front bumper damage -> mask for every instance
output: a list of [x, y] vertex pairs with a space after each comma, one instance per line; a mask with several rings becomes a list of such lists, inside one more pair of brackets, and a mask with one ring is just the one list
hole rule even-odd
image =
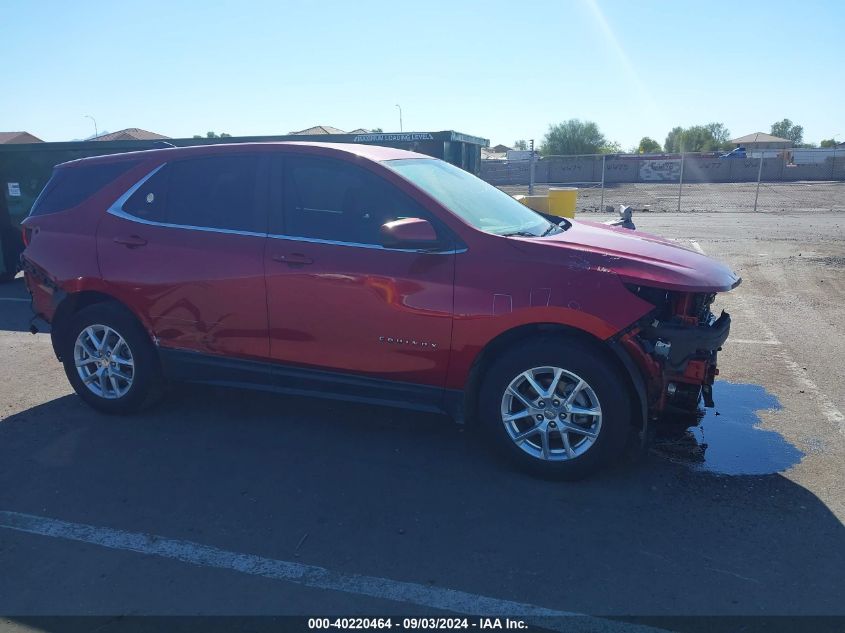
[[714, 295], [700, 295], [681, 293], [670, 297], [668, 302], [624, 334], [619, 341], [640, 369], [646, 385], [647, 399], [647, 414], [650, 419], [657, 419], [670, 408], [688, 411], [696, 409], [701, 400], [706, 407], [713, 407], [712, 386], [718, 373], [717, 356], [730, 333], [731, 315], [723, 311], [717, 319], [709, 310]]

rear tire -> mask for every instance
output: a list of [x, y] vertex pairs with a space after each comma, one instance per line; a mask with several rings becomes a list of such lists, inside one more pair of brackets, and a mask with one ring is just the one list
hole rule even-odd
[[59, 344], [64, 368], [69, 381], [78, 395], [93, 408], [108, 414], [127, 414], [136, 412], [155, 402], [162, 394], [162, 376], [155, 348], [141, 325], [127, 309], [116, 303], [101, 303], [89, 306], [72, 315]]
[[525, 471], [544, 478], [574, 480], [592, 474], [620, 456], [632, 430], [630, 393], [619, 372], [596, 347], [574, 337], [554, 336], [520, 342], [494, 362], [486, 372], [479, 395], [479, 415], [482, 425], [496, 447]]

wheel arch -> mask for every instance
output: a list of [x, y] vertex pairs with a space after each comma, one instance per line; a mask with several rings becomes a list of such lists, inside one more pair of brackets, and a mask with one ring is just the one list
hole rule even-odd
[[474, 360], [469, 373], [464, 391], [461, 406], [461, 419], [469, 421], [477, 418], [479, 392], [487, 371], [495, 358], [500, 354], [520, 341], [547, 336], [559, 335], [576, 338], [588, 344], [618, 371], [623, 380], [632, 402], [636, 405], [638, 415], [631, 416], [636, 427], [645, 430], [647, 423], [647, 399], [645, 383], [641, 374], [621, 346], [612, 339], [604, 341], [583, 330], [557, 323], [532, 323], [518, 326], [502, 332], [487, 343], [479, 352]]
[[97, 290], [83, 290], [78, 292], [66, 293], [61, 297], [51, 321], [51, 339], [55, 355], [61, 361], [61, 345], [67, 333], [67, 327], [73, 315], [83, 309], [96, 304], [111, 303], [119, 306], [135, 319], [146, 333], [150, 330], [127, 305], [113, 295]]

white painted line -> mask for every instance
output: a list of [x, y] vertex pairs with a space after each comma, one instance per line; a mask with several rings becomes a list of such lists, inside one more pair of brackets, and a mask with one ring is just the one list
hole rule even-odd
[[[779, 359], [787, 368], [797, 383], [803, 386], [805, 391], [810, 393], [816, 400], [822, 414], [827, 420], [841, 435], [845, 436], [845, 416], [809, 377], [806, 371], [791, 358], [784, 347], [774, 352], [774, 357]], [[758, 317], [748, 301], [741, 295], [736, 294], [733, 298], [742, 304], [747, 316], [762, 329], [765, 337], [769, 340], [777, 340], [772, 330]]]
[[785, 354], [782, 350], [778, 355], [796, 379], [799, 384], [803, 385], [804, 389], [815, 397], [821, 410], [823, 416], [832, 424], [837, 427], [841, 435], [845, 436], [845, 417], [834, 404], [807, 375], [807, 371], [803, 369], [793, 360]]
[[370, 597], [464, 614], [496, 617], [513, 616], [540, 618], [567, 618], [555, 621], [541, 620], [543, 627], [569, 631], [623, 631], [627, 633], [653, 633], [661, 629], [607, 620], [579, 614], [454, 590], [377, 577], [336, 572], [321, 567], [224, 550], [189, 541], [172, 539], [150, 534], [129, 532], [9, 511], [0, 511], [0, 528], [80, 542], [116, 550], [128, 551], [171, 559], [198, 566], [220, 569], [289, 582], [303, 586]]
[[766, 340], [748, 339], [728, 338], [728, 342], [732, 344], [749, 344], [772, 345], [781, 345], [781, 342], [777, 340]]
[[30, 303], [31, 299], [27, 298], [5, 297], [0, 297], [0, 301], [22, 302]]
[[704, 250], [702, 248], [698, 242], [694, 240], [689, 240], [694, 249], [700, 253], [701, 254], [705, 254]]

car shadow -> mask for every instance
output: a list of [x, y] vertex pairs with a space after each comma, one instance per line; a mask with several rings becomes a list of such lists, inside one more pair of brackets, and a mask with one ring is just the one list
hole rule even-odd
[[[583, 613], [610, 615], [737, 614], [842, 614], [845, 528], [822, 500], [782, 475], [725, 476], [690, 468], [652, 453], [620, 464], [591, 479], [573, 483], [543, 481], [521, 474], [490, 452], [476, 430], [458, 426], [439, 416], [360, 405], [184, 385], [155, 408], [131, 417], [110, 417], [92, 411], [75, 396], [65, 396], [7, 417], [0, 426], [0, 509], [194, 541], [224, 549], [319, 565], [333, 570], [418, 582]], [[28, 550], [5, 551], [20, 573], [0, 578], [0, 613], [97, 613], [125, 612], [111, 585], [75, 584], [41, 573], [38, 596], [22, 597], [40, 566], [27, 563]], [[160, 613], [164, 603], [177, 613], [274, 612], [279, 603], [263, 602], [258, 606], [245, 596], [237, 608], [228, 599], [229, 576], [207, 578], [200, 593], [187, 584], [145, 585], [148, 597], [134, 612]], [[278, 593], [280, 587], [267, 581], [253, 592]], [[83, 562], [109, 555], [90, 547]], [[67, 553], [50, 552], [51, 565]], [[0, 545], [11, 537], [0, 530]]]
[[28, 332], [33, 314], [31, 307], [29, 294], [27, 290], [22, 275], [11, 281], [0, 283], [0, 331], [7, 331]]

